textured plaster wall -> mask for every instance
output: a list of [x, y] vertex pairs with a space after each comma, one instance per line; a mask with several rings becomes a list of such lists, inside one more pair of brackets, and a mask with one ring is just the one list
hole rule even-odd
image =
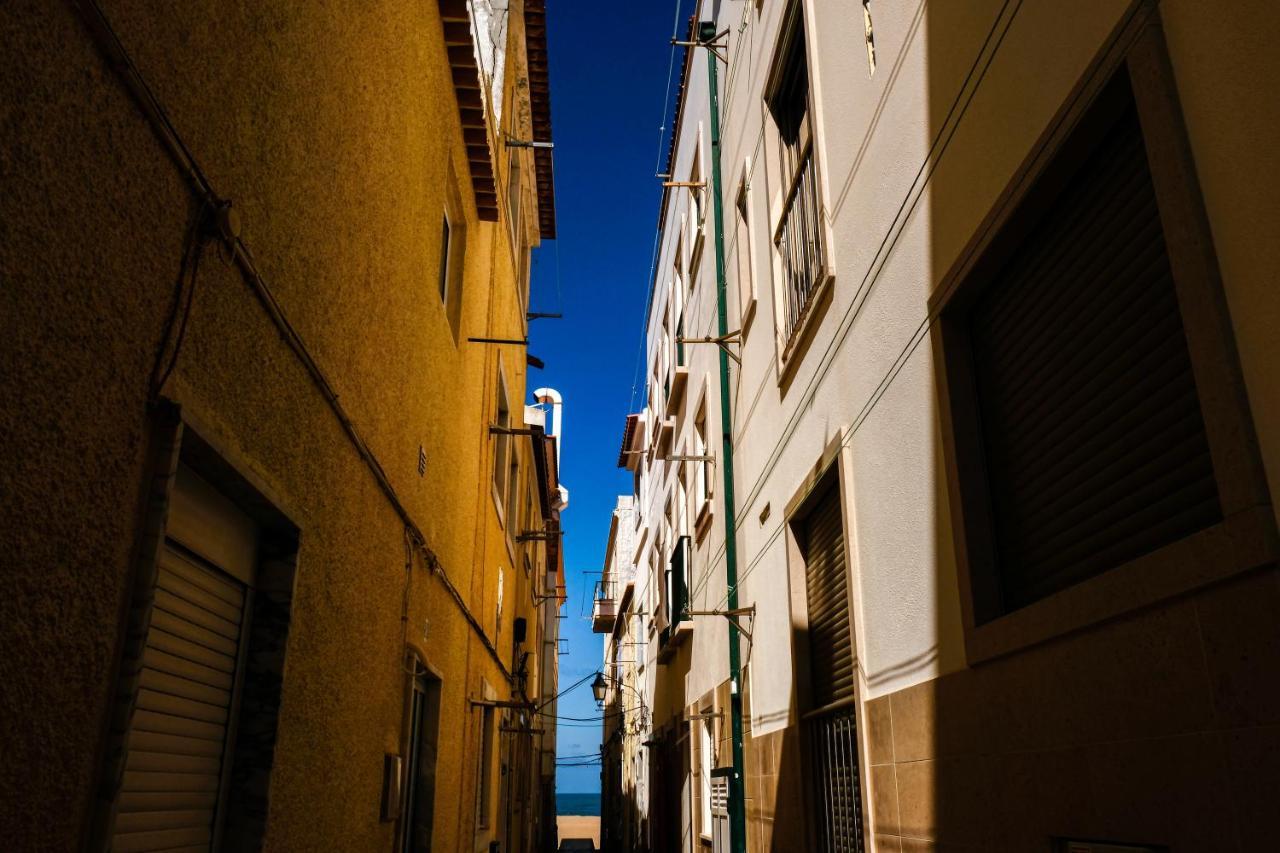
[[[1024, 3], [943, 155], [928, 151], [1001, 4], [872, 4], [879, 61], [871, 77], [861, 50], [862, 20], [831, 3], [807, 0], [810, 64], [836, 290], [793, 381], [781, 383], [773, 331], [776, 255], [770, 244], [783, 189], [768, 162], [776, 157], [757, 105], [777, 37], [782, 3], [732, 14], [728, 103], [725, 177], [752, 162], [750, 200], [757, 217], [758, 308], [744, 344], [737, 455], [741, 557], [745, 602], [777, 603], [788, 588], [785, 538], [773, 536], [782, 512], [833, 438], [854, 427], [843, 461], [859, 659], [866, 671], [866, 810], [885, 850], [931, 840], [965, 849], [1030, 849], [1054, 833], [1184, 843], [1191, 849], [1254, 849], [1264, 819], [1255, 789], [1273, 787], [1277, 767], [1276, 571], [1269, 568], [1136, 613], [995, 664], [966, 667], [929, 340], [908, 346], [926, 318], [927, 301], [1126, 9], [1124, 0], [1076, 4]], [[1159, 4], [1272, 492], [1277, 491], [1276, 342], [1277, 300], [1272, 278], [1278, 177], [1268, 144], [1280, 122], [1271, 93], [1280, 74], [1271, 45], [1280, 21], [1272, 4], [1209, 5], [1168, 0]], [[750, 702], [755, 737], [785, 723], [791, 711], [788, 614], [775, 603], [757, 619]], [[922, 165], [933, 169], [916, 207], [897, 230], [894, 220]], [[1210, 803], [1213, 826], [1194, 826], [1178, 803]], [[997, 815], [973, 791], [996, 792], [995, 801], [1035, 806]], [[771, 825], [772, 790], [764, 786], [759, 820]]]
[[[489, 493], [490, 440], [496, 355], [491, 347], [465, 344], [467, 334], [515, 337], [522, 316], [505, 228], [476, 221], [436, 4], [389, 1], [376, 4], [104, 4], [107, 15], [213, 184], [240, 212], [256, 262], [445, 568], [510, 665], [512, 604], [496, 626], [496, 570], [505, 564], [507, 603], [523, 598]], [[0, 548], [10, 589], [0, 599], [3, 692], [0, 727], [8, 733], [0, 773], [0, 831], [10, 849], [71, 849], [81, 841], [99, 758], [144, 473], [147, 378], [170, 298], [191, 203], [186, 187], [68, 5], [16, 2], [0, 8], [0, 185], [0, 374], [3, 378]], [[268, 828], [268, 846], [278, 849], [385, 849], [395, 824], [378, 822], [382, 754], [401, 751], [403, 695], [402, 631], [420, 643], [444, 681], [439, 778], [435, 817], [440, 849], [463, 849], [473, 844], [477, 726], [466, 697], [505, 682], [440, 585], [415, 564], [407, 629], [400, 615], [406, 577], [402, 526], [308, 378], [236, 270], [223, 266], [212, 247], [204, 256], [182, 357], [166, 390], [240, 469], [256, 478], [300, 528], [300, 551]], [[436, 291], [440, 222], [451, 158], [466, 211], [467, 238], [460, 343], [455, 342]], [[504, 358], [516, 421], [525, 389], [522, 351]], [[427, 449], [426, 477], [416, 471], [419, 445]]]

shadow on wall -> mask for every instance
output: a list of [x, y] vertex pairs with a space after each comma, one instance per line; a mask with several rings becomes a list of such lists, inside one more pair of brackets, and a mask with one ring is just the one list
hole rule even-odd
[[[1129, 251], [1104, 242], [1106, 232], [1130, 227], [1141, 199], [1104, 197], [1116, 187], [1151, 182], [1152, 254], [1161, 250], [1169, 214], [1157, 152], [1177, 149], [1180, 117], [1152, 122], [1152, 98], [1167, 97], [1173, 81], [1156, 97], [1146, 90], [1161, 58], [1160, 15], [1193, 16], [1184, 5], [1116, 1], [1076, 14], [1054, 5], [986, 0], [980, 4], [930, 3], [926, 11], [928, 98], [936, 170], [928, 188], [932, 265], [943, 287], [958, 283], [966, 357], [970, 412], [962, 412], [953, 386], [940, 421], [935, 517], [937, 600], [960, 595], [970, 624], [1004, 629], [1089, 597], [1112, 600], [1136, 556], [1163, 553], [1164, 542], [1108, 561], [1090, 543], [1129, 521], [1108, 515], [1111, 499], [1085, 512], [1086, 498], [1068, 491], [1086, 468], [1093, 496], [1106, 496], [1100, 449], [1085, 453], [1075, 465], [1051, 466], [1082, 440], [1053, 438], [1024, 473], [1042, 480], [1029, 498], [1016, 491], [1018, 424], [1008, 412], [1029, 412], [1050, 428], [1070, 423], [1097, 398], [1113, 399], [1126, 376], [1073, 361], [1071, 351], [1107, 346], [1090, 331], [1123, 305], [1072, 306], [1060, 293], [1103, 280], [1111, 290], [1128, 287], [1137, 276], [1108, 267]], [[1216, 851], [1249, 849], [1255, 807], [1251, 786], [1276, 778], [1275, 737], [1258, 735], [1280, 715], [1273, 676], [1277, 666], [1275, 616], [1280, 610], [1274, 565], [1213, 584], [1189, 585], [1187, 595], [1159, 597], [1037, 637], [1007, 640], [999, 652], [967, 631], [939, 624], [940, 658], [968, 660], [959, 670], [877, 700], [870, 705], [869, 803], [882, 849], [1056, 850], [1060, 839], [1103, 840], [1145, 850]], [[981, 311], [1003, 311], [1005, 354], [1038, 393], [995, 413], [981, 395], [1013, 395], [1018, 383], [980, 360]], [[1049, 490], [1062, 499], [1050, 519], [1075, 513], [1073, 525], [1054, 528], [1064, 538], [1044, 552], [1049, 535], [1029, 537], [1030, 505]], [[1048, 272], [1017, 274], [1032, 252], [1052, 253], [1059, 234], [1073, 234], [1060, 262], [1075, 264], [1060, 288]], [[953, 476], [957, 460], [986, 482], [982, 530], [973, 524], [976, 502], [967, 487], [959, 501]], [[1150, 445], [1085, 421], [1069, 431], [1096, 430], [1127, 465]], [[966, 513], [967, 569], [942, 556], [959, 552], [950, 524], [965, 524], [956, 506]], [[965, 460], [962, 426], [952, 412], [968, 421], [986, 458]], [[1014, 177], [1033, 151], [1041, 151], [1040, 176], [1015, 188]], [[1139, 363], [1140, 346], [1128, 343], [1108, 360], [1121, 368]], [[1131, 410], [1157, 399], [1157, 392], [1135, 380]], [[1012, 215], [987, 228], [982, 199]], [[1157, 325], [1151, 308], [1134, 323], [1143, 330]], [[1041, 576], [1038, 561], [1068, 564]], [[1086, 389], [1073, 399], [1064, 374]], [[1263, 745], [1242, 761], [1243, 743]], [[1018, 336], [1033, 342], [1009, 356]], [[944, 362], [935, 326], [934, 359]], [[991, 538], [984, 558], [974, 540]], [[968, 270], [956, 261], [973, 248]], [[1172, 524], [1172, 510], [1156, 521]]]

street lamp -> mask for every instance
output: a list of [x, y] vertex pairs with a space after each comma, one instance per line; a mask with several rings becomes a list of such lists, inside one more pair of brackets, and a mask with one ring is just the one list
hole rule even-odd
[[602, 704], [604, 700], [607, 686], [603, 673], [598, 671], [594, 680], [591, 685], [591, 688], [597, 704]]

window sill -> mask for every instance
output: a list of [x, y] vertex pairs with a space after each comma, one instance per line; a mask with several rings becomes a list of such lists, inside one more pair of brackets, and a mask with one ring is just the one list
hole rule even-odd
[[[1238, 512], [1218, 524], [981, 625], [975, 625], [972, 603], [964, 599], [965, 643], [970, 665], [1017, 652], [1070, 632], [1074, 632], [1209, 585], [1280, 559], [1280, 540], [1277, 536], [1272, 506], [1263, 505]], [[968, 579], [962, 577], [962, 589], [969, 586]]]
[[779, 341], [778, 382], [781, 396], [785, 396], [796, 374], [799, 364], [803, 361], [832, 300], [831, 295], [834, 289], [834, 276], [827, 275], [817, 288], [810, 301], [810, 305], [800, 323], [792, 333], [790, 340], [786, 342]]

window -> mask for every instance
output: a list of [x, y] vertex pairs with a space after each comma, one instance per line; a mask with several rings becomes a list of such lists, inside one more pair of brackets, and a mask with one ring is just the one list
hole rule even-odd
[[444, 313], [456, 344], [458, 337], [462, 307], [463, 271], [466, 250], [466, 230], [464, 210], [458, 187], [459, 181], [452, 162], [449, 162], [443, 189], [445, 202], [439, 223], [435, 227], [440, 237], [437, 290]]
[[1036, 226], [1025, 234], [967, 314], [994, 531], [994, 562], [999, 574], [1002, 609], [1014, 609], [1218, 522], [1221, 514], [1211, 457], [1136, 106], [1126, 76], [1118, 76], [1102, 94], [1060, 156], [1077, 160], [1062, 174], [1067, 185], [1042, 184], [1023, 204], [1043, 204]]
[[[162, 409], [154, 435], [167, 452], [159, 454], [149, 502], [169, 509], [146, 514], [146, 540], [126, 630], [142, 641], [125, 650], [117, 692], [131, 705], [125, 730], [111, 734], [103, 777], [111, 780], [110, 813], [102, 815], [104, 831], [92, 846], [118, 850], [151, 849], [158, 839], [210, 849], [256, 849], [262, 845], [258, 793], [269, 788], [278, 721], [279, 687], [290, 623], [292, 574], [298, 531], [243, 479], [188, 427]], [[175, 475], [169, 453], [182, 454]], [[273, 558], [268, 566], [260, 557], [268, 552]]]
[[812, 806], [817, 850], [860, 850], [863, 836], [856, 714], [855, 650], [849, 604], [848, 576], [839, 477], [833, 470], [820, 482], [792, 529], [802, 569], [792, 574], [798, 583], [803, 578], [806, 626], [798, 651], [806, 661], [804, 698], [807, 709], [803, 729], [809, 785], [814, 794]]
[[[169, 525], [157, 566], [154, 614], [147, 634], [136, 701], [127, 741], [127, 766], [147, 771], [124, 774], [112, 846], [116, 849], [138, 849], [160, 825], [186, 841], [211, 846], [219, 831], [214, 821], [226, 797], [212, 792], [225, 791], [233, 726], [222, 709], [234, 708], [244, 680], [242, 646], [250, 610], [248, 604], [256, 568], [257, 534], [253, 521], [191, 470], [183, 466], [178, 473]], [[168, 778], [171, 782], [157, 787], [153, 779]]]
[[514, 542], [522, 530], [519, 518], [519, 498], [521, 490], [521, 483], [519, 475], [518, 456], [513, 445], [509, 450], [510, 462], [508, 470], [505, 510], [506, 528], [508, 535]]
[[522, 217], [522, 198], [520, 149], [511, 149], [509, 160], [507, 196], [507, 208], [509, 220], [509, 234], [513, 255], [518, 256], [523, 240]]
[[681, 464], [675, 485], [676, 526], [676, 536], [687, 536], [689, 532], [689, 508], [688, 504], [689, 494], [687, 484], [687, 464]]
[[708, 706], [701, 710], [703, 717], [699, 722], [699, 779], [701, 815], [700, 834], [705, 838], [710, 838], [712, 834], [712, 779], [711, 772], [714, 766], [713, 739], [713, 719], [709, 716], [713, 710]]
[[662, 558], [664, 563], [663, 610], [666, 626], [674, 625], [677, 620], [677, 615], [674, 611], [675, 595], [674, 583], [671, 570], [671, 558], [675, 550], [676, 540], [674, 529], [672, 500], [669, 496], [664, 507], [663, 520], [663, 545]]
[[695, 512], [695, 526], [699, 532], [699, 539], [703, 535], [705, 522], [711, 515], [712, 474], [712, 464], [709, 460], [711, 452], [707, 439], [707, 402], [705, 394], [698, 407], [694, 422], [694, 433], [693, 456], [709, 458], [694, 461], [694, 475], [693, 492]]
[[704, 243], [707, 200], [709, 196], [708, 188], [703, 184], [704, 180], [701, 163], [702, 141], [701, 125], [695, 138], [695, 145], [691, 170], [688, 178], [690, 197], [690, 208], [688, 224], [690, 252], [689, 271], [691, 280], [696, 275], [700, 264], [702, 248]]
[[404, 802], [400, 850], [404, 853], [427, 853], [431, 850], [439, 731], [441, 682], [426, 671], [416, 655], [410, 655], [412, 676], [409, 706], [406, 758], [404, 776]]
[[[509, 456], [512, 444], [510, 435], [505, 432], [494, 434], [493, 486], [500, 506], [505, 505]], [[506, 387], [500, 366], [496, 391], [497, 407], [495, 425], [503, 430], [510, 430], [511, 421]]]
[[768, 108], [773, 120], [778, 158], [777, 172], [783, 192], [782, 205], [773, 238], [780, 264], [778, 308], [779, 334], [785, 361], [794, 348], [826, 270], [822, 224], [814, 158], [804, 26], [799, 3], [792, 3], [785, 37], [779, 47], [779, 61], [768, 99]]
[[[1158, 25], [1138, 15], [1135, 38], [1117, 40], [1130, 52], [1102, 62], [1114, 70], [1069, 99], [1074, 118], [1032, 158], [1046, 164], [1019, 187], [973, 261], [948, 275], [954, 286], [939, 288], [940, 387], [949, 423], [944, 434], [962, 582], [970, 656], [982, 657], [1076, 628], [1257, 564], [1274, 547], [1261, 545], [1248, 557], [1213, 547], [1227, 525], [1249, 541], [1266, 542], [1275, 526], [1261, 480], [1239, 374], [1209, 237]], [[1103, 587], [1087, 582], [1119, 570], [1128, 579]]]
[[491, 790], [493, 778], [495, 710], [494, 706], [487, 705], [482, 707], [481, 729], [480, 771], [478, 775], [477, 800], [477, 810], [478, 824], [481, 829], [486, 829], [490, 826], [492, 798]]
[[750, 188], [749, 177], [751, 170], [750, 159], [745, 165], [735, 205], [736, 214], [735, 223], [735, 252], [740, 328], [745, 333], [754, 314], [756, 302], [752, 228], [753, 219], [750, 204]]
[[448, 305], [449, 276], [450, 268], [451, 232], [447, 210], [442, 216], [443, 226], [440, 253], [440, 264], [438, 290], [443, 304]]

